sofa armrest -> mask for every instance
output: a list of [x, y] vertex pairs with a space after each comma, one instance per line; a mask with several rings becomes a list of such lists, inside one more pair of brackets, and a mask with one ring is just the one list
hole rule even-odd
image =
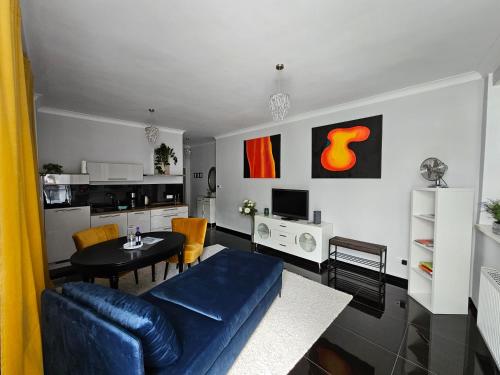
[[116, 374], [127, 375], [144, 374], [144, 364], [141, 344], [139, 339], [123, 329], [102, 318], [90, 310], [78, 304], [70, 299], [51, 290], [45, 290], [42, 295], [42, 330], [44, 369], [46, 374]]

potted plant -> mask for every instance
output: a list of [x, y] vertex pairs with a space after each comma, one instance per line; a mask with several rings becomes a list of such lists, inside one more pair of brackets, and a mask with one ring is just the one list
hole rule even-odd
[[255, 224], [254, 217], [258, 210], [256, 208], [256, 204], [255, 202], [251, 200], [245, 199], [243, 202], [242, 206], [238, 207], [238, 211], [243, 215], [250, 216], [251, 218], [251, 241], [253, 247], [254, 239], [254, 226]]
[[42, 166], [42, 170], [40, 173], [41, 175], [52, 174], [62, 174], [63, 172], [63, 168], [61, 165], [53, 163], [47, 163]]
[[165, 145], [163, 142], [159, 147], [154, 150], [154, 160], [155, 170], [156, 174], [165, 175], [170, 174], [170, 163], [172, 160], [175, 166], [177, 164], [178, 160], [174, 151], [171, 147]]
[[494, 220], [494, 222], [492, 226], [492, 230], [494, 234], [500, 235], [500, 200], [489, 200], [483, 204], [486, 212], [491, 215]]

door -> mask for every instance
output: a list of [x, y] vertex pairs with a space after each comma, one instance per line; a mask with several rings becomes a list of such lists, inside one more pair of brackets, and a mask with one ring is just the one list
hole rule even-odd
[[83, 230], [88, 229], [90, 225], [90, 206], [76, 207], [66, 208], [48, 209], [44, 211], [45, 221], [45, 231], [47, 250], [47, 254], [48, 262], [50, 263], [68, 260], [76, 250], [72, 237], [73, 233]]

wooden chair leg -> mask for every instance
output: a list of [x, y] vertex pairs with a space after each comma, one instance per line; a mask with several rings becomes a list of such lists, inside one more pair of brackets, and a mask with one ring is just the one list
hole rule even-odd
[[138, 270], [136, 270], [138, 269], [134, 270], [134, 275], [136, 286], [139, 282], [138, 275]]
[[167, 276], [169, 263], [167, 262], [165, 262], [165, 265], [164, 276], [163, 280], [166, 280]]

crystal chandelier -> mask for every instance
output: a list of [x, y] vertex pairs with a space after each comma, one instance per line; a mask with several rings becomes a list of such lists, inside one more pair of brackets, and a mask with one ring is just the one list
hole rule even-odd
[[[271, 111], [272, 116], [274, 121], [279, 121], [283, 120], [286, 116], [290, 107], [290, 98], [288, 94], [281, 92], [281, 78], [282, 77], [278, 76], [278, 92], [270, 96], [269, 106]], [[277, 64], [276, 67], [278, 74], [284, 69], [284, 64]]]
[[153, 114], [155, 111], [152, 107], [148, 110], [150, 114], [150, 124], [146, 126], [145, 131], [146, 138], [148, 142], [152, 145], [155, 145], [159, 135], [159, 128], [153, 125]]

